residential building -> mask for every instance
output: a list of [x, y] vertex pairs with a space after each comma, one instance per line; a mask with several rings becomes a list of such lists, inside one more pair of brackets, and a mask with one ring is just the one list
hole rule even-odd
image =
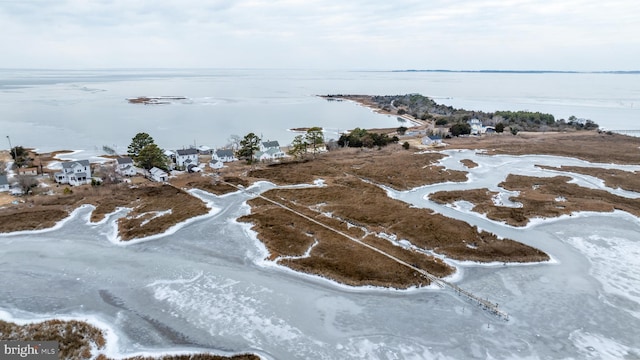
[[168, 179], [168, 174], [163, 170], [156, 167], [152, 167], [149, 171], [150, 178], [154, 181], [159, 182], [166, 182]]
[[128, 157], [122, 157], [116, 159], [117, 164], [116, 168], [116, 172], [124, 176], [132, 176], [136, 175], [137, 171], [135, 167], [132, 159]]
[[285, 157], [285, 153], [281, 150], [278, 141], [268, 141], [264, 142], [261, 142], [260, 146], [260, 150], [255, 154], [255, 158], [261, 160], [273, 160]]
[[54, 174], [55, 181], [61, 184], [68, 184], [73, 186], [77, 186], [91, 183], [91, 173], [90, 164], [88, 160], [78, 160], [80, 161], [62, 162], [62, 171]]
[[474, 135], [479, 135], [485, 132], [484, 131], [484, 130], [482, 122], [478, 119], [477, 118], [473, 118], [468, 121], [469, 126], [470, 124], [471, 130], [471, 134]]
[[193, 148], [188, 149], [176, 150], [176, 165], [177, 169], [183, 170], [187, 170], [190, 165], [197, 166], [199, 165], [198, 157], [198, 153], [197, 149]]
[[224, 166], [222, 161], [215, 159], [212, 158], [210, 162], [209, 161], [209, 166], [213, 169], [220, 169]]
[[422, 138], [421, 143], [424, 145], [433, 146], [437, 146], [442, 144], [442, 140], [441, 136], [437, 135], [429, 135], [431, 136], [426, 136]]
[[218, 149], [214, 151], [212, 155], [212, 159], [213, 159], [223, 162], [223, 163], [228, 162], [236, 161], [237, 159], [232, 149]]

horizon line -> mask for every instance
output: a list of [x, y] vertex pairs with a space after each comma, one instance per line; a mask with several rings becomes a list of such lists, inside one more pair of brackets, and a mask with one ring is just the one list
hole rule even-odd
[[269, 71], [286, 70], [305, 71], [303, 70], [322, 71], [337, 71], [360, 72], [423, 72], [446, 73], [519, 73], [524, 74], [528, 73], [533, 74], [537, 73], [580, 74], [640, 74], [640, 70], [555, 70], [547, 69], [543, 70], [523, 69], [418, 69], [352, 69], [304, 68], [295, 68], [241, 67], [104, 67], [68, 68], [24, 67], [0, 67], [0, 71], [14, 70], [29, 71], [34, 71], [38, 70], [43, 71], [103, 71], [126, 70], [227, 70], [231, 71], [244, 70], [265, 70]]

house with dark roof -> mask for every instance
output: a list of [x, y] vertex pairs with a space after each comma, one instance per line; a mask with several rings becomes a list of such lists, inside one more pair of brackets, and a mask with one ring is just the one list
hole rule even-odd
[[6, 175], [0, 175], [0, 192], [6, 191], [10, 191], [10, 185], [8, 181], [8, 179]]
[[214, 159], [224, 163], [229, 162], [236, 161], [237, 159], [232, 149], [218, 149], [212, 153], [212, 159]]
[[163, 170], [156, 167], [152, 167], [149, 171], [150, 178], [154, 181], [159, 182], [166, 182], [168, 179], [168, 174]]
[[88, 160], [78, 160], [80, 161], [62, 162], [62, 171], [54, 174], [55, 181], [61, 184], [68, 184], [73, 186], [77, 186], [91, 183], [91, 173], [90, 164]]
[[197, 149], [193, 148], [187, 149], [176, 150], [176, 165], [177, 169], [183, 170], [187, 170], [191, 166], [198, 166], [199, 164], [198, 157], [198, 153]]
[[424, 145], [433, 146], [437, 146], [442, 145], [442, 140], [441, 136], [437, 135], [430, 135], [422, 138], [421, 143]]
[[122, 157], [116, 159], [116, 172], [124, 176], [132, 176], [136, 175], [137, 171], [135, 167], [132, 159], [128, 157]]
[[212, 158], [209, 163], [210, 168], [215, 169], [220, 169], [224, 166], [222, 161], [218, 160], [214, 158]]
[[278, 141], [267, 141], [265, 142], [261, 142], [260, 146], [260, 150], [254, 155], [257, 160], [264, 161], [269, 161], [279, 159], [285, 157], [285, 153], [281, 149]]
[[264, 142], [261, 142], [260, 146], [260, 150], [261, 152], [265, 152], [270, 149], [280, 149], [280, 146], [278, 141], [268, 141]]

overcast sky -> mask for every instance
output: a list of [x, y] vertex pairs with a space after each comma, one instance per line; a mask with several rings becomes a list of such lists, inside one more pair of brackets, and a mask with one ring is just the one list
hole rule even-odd
[[640, 0], [438, 0], [173, 0], [0, 0], [0, 68], [100, 68], [147, 67], [379, 69], [438, 69], [627, 70], [640, 70]]

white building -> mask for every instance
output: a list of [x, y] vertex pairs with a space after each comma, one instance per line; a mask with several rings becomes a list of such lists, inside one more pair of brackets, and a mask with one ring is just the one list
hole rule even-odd
[[135, 167], [131, 158], [127, 157], [123, 157], [121, 158], [117, 158], [116, 161], [117, 163], [116, 172], [124, 176], [132, 176], [136, 175], [137, 171]]
[[176, 168], [183, 170], [188, 170], [191, 166], [191, 168], [199, 165], [198, 156], [198, 151], [195, 148], [176, 150]]
[[286, 156], [284, 152], [281, 149], [278, 141], [268, 141], [266, 142], [261, 142], [260, 146], [260, 150], [255, 154], [255, 158], [261, 161], [274, 160], [282, 158]]
[[223, 163], [228, 162], [236, 161], [237, 159], [232, 149], [219, 149], [215, 150], [212, 154], [212, 159], [214, 159], [223, 162]]
[[91, 183], [91, 173], [90, 164], [88, 160], [79, 160], [81, 161], [63, 162], [62, 165], [62, 171], [54, 174], [55, 181], [61, 184], [68, 184], [73, 186], [77, 186]]
[[153, 181], [160, 182], [166, 182], [168, 179], [168, 174], [163, 170], [156, 167], [153, 167], [153, 168], [149, 170], [150, 177]]

